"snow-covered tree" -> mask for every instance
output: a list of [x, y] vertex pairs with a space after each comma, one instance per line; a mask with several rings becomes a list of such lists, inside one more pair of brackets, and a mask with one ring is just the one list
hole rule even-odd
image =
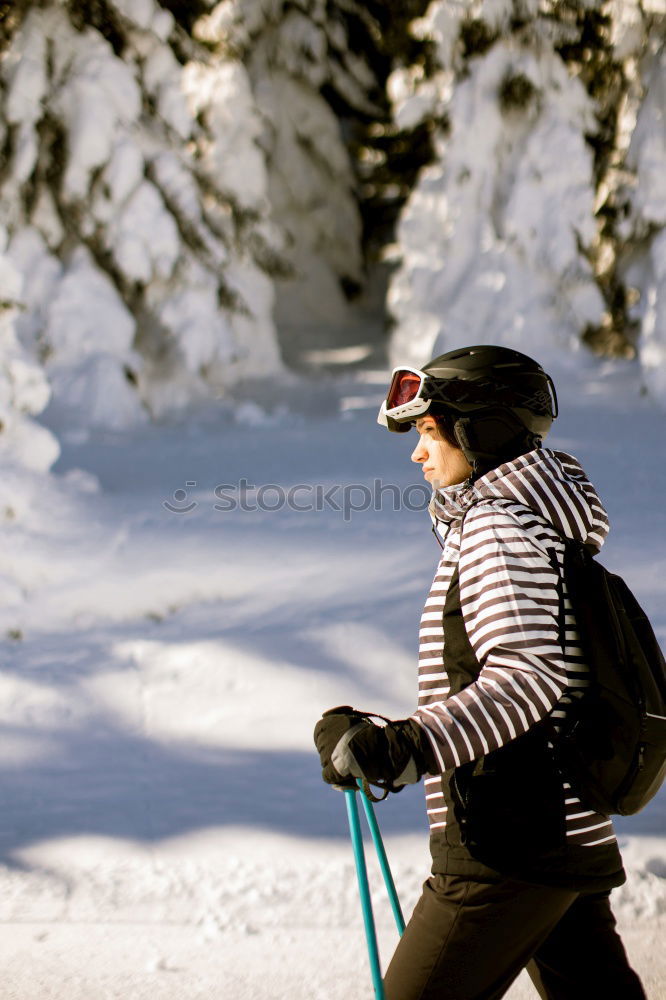
[[383, 87], [408, 11], [419, 12], [424, 0], [405, 5], [361, 4], [354, 0], [227, 0], [186, 4], [172, 0], [46, 0], [37, 6], [18, 4], [6, 24], [0, 76], [5, 98], [0, 116], [7, 166], [0, 180], [11, 261], [23, 277], [23, 310], [17, 324], [23, 344], [44, 367], [53, 390], [52, 412], [73, 421], [121, 427], [208, 394], [223, 394], [229, 383], [278, 371], [277, 328], [284, 347], [334, 339], [353, 316], [352, 300], [365, 281], [364, 243], [378, 216], [364, 220], [364, 206], [403, 201], [407, 190], [384, 197], [392, 182], [391, 166], [381, 182], [376, 167], [391, 159], [371, 144], [395, 140]]
[[[630, 234], [622, 219], [637, 216], [633, 206], [635, 191], [649, 189], [632, 166], [637, 141], [632, 141], [637, 110], [639, 123], [660, 100], [648, 96], [656, 85], [654, 69], [645, 93], [646, 60], [653, 66], [658, 39], [663, 39], [665, 9], [661, 1], [543, 0], [435, 0], [410, 30], [432, 48], [432, 64], [397, 68], [388, 82], [396, 119], [405, 129], [429, 120], [434, 124], [434, 161], [422, 170], [400, 220], [397, 234], [400, 264], [391, 285], [388, 304], [396, 323], [392, 347], [395, 358], [421, 361], [435, 350], [468, 341], [504, 342], [529, 351], [536, 343], [576, 347], [583, 338], [599, 351], [631, 356], [637, 351], [635, 301], [644, 279], [627, 282], [627, 259], [636, 260], [633, 251], [640, 225]], [[653, 138], [651, 157], [661, 184], [666, 173], [663, 145], [656, 157]], [[637, 184], [626, 186], [633, 169]], [[663, 66], [656, 74], [663, 82]]]
[[[626, 211], [618, 226], [621, 250], [618, 267], [624, 286], [630, 290], [630, 314], [635, 322], [638, 333], [637, 345], [647, 387], [660, 399], [666, 399], [666, 44], [648, 46], [640, 62], [640, 78], [644, 94], [631, 134], [626, 159], [627, 168], [623, 192]], [[666, 28], [666, 15], [661, 24]]]
[[6, 163], [0, 182], [8, 259], [23, 278], [17, 330], [24, 346], [43, 364], [53, 390], [53, 405], [81, 422], [120, 427], [225, 388], [231, 379], [265, 374], [280, 367], [274, 327], [272, 270], [280, 269], [280, 241], [271, 220], [265, 159], [257, 143], [262, 127], [245, 68], [237, 58], [222, 58], [195, 44], [170, 12], [152, 0], [73, 0], [54, 2], [31, 7], [15, 29], [0, 66], [4, 95], [1, 124]]
[[[2, 292], [0, 307], [0, 450], [4, 470], [13, 465], [39, 472], [48, 469], [59, 453], [58, 445], [51, 433], [34, 421], [32, 417], [42, 412], [49, 400], [50, 390], [41, 368], [33, 363], [16, 337], [16, 323], [22, 295], [22, 278], [6, 254], [6, 234], [0, 231], [0, 285]], [[4, 499], [6, 509], [10, 503], [6, 480], [2, 483], [4, 495], [0, 501], [0, 512]]]
[[224, 0], [194, 26], [195, 36], [221, 55], [230, 51], [241, 56], [248, 72], [262, 124], [260, 143], [266, 161], [269, 198], [273, 219], [286, 236], [288, 271], [277, 285], [276, 320], [288, 347], [289, 340], [307, 341], [309, 331], [339, 331], [349, 319], [349, 299], [364, 283], [364, 270], [362, 221], [354, 166], [342, 130], [340, 116], [349, 120], [356, 114], [371, 120], [382, 113], [383, 92], [371, 65], [373, 20], [364, 5], [353, 0], [270, 0]]

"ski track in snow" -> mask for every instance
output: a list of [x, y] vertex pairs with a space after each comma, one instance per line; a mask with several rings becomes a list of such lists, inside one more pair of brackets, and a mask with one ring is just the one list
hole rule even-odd
[[[146, 427], [130, 436], [100, 433], [65, 445], [55, 472], [70, 506], [56, 508], [57, 489], [44, 500], [57, 530], [23, 535], [25, 601], [1, 610], [2, 627], [23, 637], [9, 642], [0, 681], [3, 739], [0, 893], [2, 996], [16, 1000], [127, 998], [302, 998], [359, 1000], [372, 995], [343, 799], [322, 784], [310, 734], [320, 711], [342, 702], [401, 718], [414, 708], [417, 622], [437, 556], [425, 511], [392, 510], [390, 494], [380, 511], [275, 511], [216, 511], [215, 486], [239, 483], [279, 487], [393, 484], [423, 502], [418, 470], [408, 462], [409, 440], [382, 432], [374, 423], [383, 375], [370, 373], [338, 382], [342, 416], [316, 420], [305, 412], [273, 419], [247, 404], [236, 426], [210, 413], [179, 427]], [[555, 372], [563, 411], [549, 445], [575, 453], [598, 486], [613, 520], [604, 562], [625, 574], [666, 638], [663, 442], [655, 409], [635, 392], [632, 369], [564, 361]], [[617, 822], [630, 877], [613, 902], [630, 954], [653, 1000], [666, 997], [666, 960], [656, 945], [666, 923], [666, 789], [641, 815]], [[404, 910], [408, 914], [429, 871], [422, 789], [413, 787], [377, 807]], [[383, 963], [387, 963], [396, 935], [378, 869], [370, 862]], [[508, 995], [513, 1000], [536, 997], [523, 976]], [[258, 496], [248, 487], [247, 506]]]

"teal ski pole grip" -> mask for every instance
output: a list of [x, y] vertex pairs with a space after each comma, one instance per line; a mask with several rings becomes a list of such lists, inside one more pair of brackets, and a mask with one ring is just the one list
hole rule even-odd
[[379, 958], [375, 926], [372, 909], [358, 809], [355, 789], [344, 789], [351, 837], [354, 855], [366, 937], [373, 985], [376, 1000], [384, 1000], [384, 991]]
[[356, 780], [360, 787], [364, 810], [386, 887], [399, 935], [402, 936], [405, 929], [405, 923], [397, 892], [390, 868], [380, 831], [372, 803], [367, 797], [363, 789], [361, 780]]

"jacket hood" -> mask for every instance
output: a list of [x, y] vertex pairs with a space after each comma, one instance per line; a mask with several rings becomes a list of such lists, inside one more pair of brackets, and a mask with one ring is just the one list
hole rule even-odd
[[527, 507], [547, 520], [561, 534], [584, 543], [599, 551], [609, 530], [608, 516], [594, 488], [576, 459], [566, 453], [539, 448], [499, 466], [472, 483], [468, 482], [435, 492], [430, 506], [431, 514], [435, 519], [449, 524], [458, 518], [470, 505], [483, 498], [495, 498], [513, 501]]

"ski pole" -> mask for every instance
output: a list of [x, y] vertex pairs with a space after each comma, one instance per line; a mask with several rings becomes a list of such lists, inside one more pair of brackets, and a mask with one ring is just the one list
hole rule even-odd
[[405, 923], [398, 896], [373, 806], [363, 790], [362, 781], [357, 779], [361, 794], [364, 810], [386, 887], [398, 932], [401, 937], [405, 929]]
[[373, 985], [376, 1000], [384, 1000], [384, 993], [370, 893], [369, 888], [361, 830], [355, 789], [345, 788], [344, 790], [360, 895]]

